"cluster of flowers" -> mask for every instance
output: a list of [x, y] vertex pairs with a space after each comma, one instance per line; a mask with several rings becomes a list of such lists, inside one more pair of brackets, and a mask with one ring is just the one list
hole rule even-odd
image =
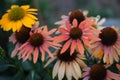
[[[39, 57], [43, 61], [44, 61], [46, 56], [48, 56], [44, 54], [47, 53], [50, 57], [50, 58], [45, 65], [46, 68], [51, 62], [56, 61], [55, 65], [54, 65], [52, 74], [53, 80], [58, 74], [58, 79], [61, 80], [66, 76], [67, 79], [70, 80], [73, 78], [77, 80], [81, 78], [81, 79], [86, 80], [120, 80], [120, 77], [119, 70], [117, 74], [108, 69], [112, 64], [116, 64], [116, 68], [120, 69], [119, 61], [120, 51], [120, 34], [118, 28], [113, 26], [109, 27], [102, 27], [103, 22], [104, 23], [105, 19], [101, 19], [101, 21], [99, 16], [95, 17], [88, 17], [86, 11], [74, 10], [69, 13], [68, 16], [63, 15], [61, 18], [62, 18], [62, 20], [55, 23], [55, 24], [59, 26], [58, 28], [53, 28], [55, 29], [48, 30], [47, 26], [43, 26], [39, 27], [39, 22], [36, 20], [38, 20], [34, 15], [38, 14], [36, 13], [37, 9], [33, 9], [28, 5], [19, 6], [17, 5], [13, 5], [10, 10], [8, 10], [6, 14], [5, 13], [0, 21], [1, 28], [5, 31], [8, 31], [12, 29], [13, 33], [10, 37], [9, 40], [11, 42], [15, 45], [15, 47], [11, 54], [11, 58], [16, 56], [24, 61], [29, 60], [33, 61], [33, 63], [36, 63]], [[54, 52], [51, 52], [50, 48], [54, 48]]]

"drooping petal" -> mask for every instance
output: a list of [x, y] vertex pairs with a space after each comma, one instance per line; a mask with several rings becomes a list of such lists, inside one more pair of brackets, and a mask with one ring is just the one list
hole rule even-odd
[[78, 75], [80, 79], [82, 76], [81, 70], [77, 62], [75, 61], [73, 61], [72, 64], [73, 67], [75, 72], [77, 75], [77, 77]]
[[115, 80], [120, 80], [120, 75], [112, 72], [109, 70], [107, 70], [107, 77], [108, 77]]
[[62, 61], [58, 71], [58, 79], [61, 80], [63, 79], [65, 72], [65, 63], [63, 62]]
[[28, 16], [33, 19], [36, 20], [38, 20], [38, 18], [33, 15], [29, 14], [25, 15]]
[[67, 30], [68, 29], [69, 32], [71, 28], [71, 25], [70, 24], [67, 20], [65, 24], [66, 24], [66, 26]]
[[44, 64], [44, 69], [46, 67], [58, 57], [54, 57], [50, 59], [49, 59], [45, 65]]
[[60, 53], [62, 54], [63, 53], [68, 49], [71, 43], [71, 39], [67, 41], [63, 46], [63, 48], [62, 48]]
[[69, 39], [69, 38], [68, 34], [63, 34], [54, 38], [54, 42], [57, 43], [64, 41], [68, 39]]
[[77, 40], [77, 47], [79, 52], [83, 55], [84, 53], [84, 48], [81, 42], [79, 41], [81, 40]]
[[18, 51], [18, 47], [19, 48], [21, 44], [17, 43], [14, 50], [12, 52], [11, 57], [17, 56], [16, 55]]
[[77, 41], [75, 40], [73, 40], [71, 46], [70, 50], [71, 48], [70, 55], [72, 55], [75, 50], [77, 45]]
[[51, 30], [47, 33], [50, 35], [54, 33], [57, 29], [55, 28]]
[[58, 72], [60, 64], [60, 61], [57, 61], [54, 66], [52, 74], [53, 79], [54, 79]]
[[84, 29], [93, 25], [94, 23], [94, 21], [89, 19], [85, 19], [87, 20], [82, 21], [79, 26], [79, 28]]
[[38, 51], [39, 51], [37, 47], [36, 47], [33, 53], [33, 62], [36, 63], [38, 59]]
[[63, 28], [59, 28], [58, 30], [62, 33], [64, 34], [69, 32], [67, 31], [69, 30], [67, 30]]
[[40, 49], [40, 50], [42, 58], [41, 60], [44, 61], [45, 59], [45, 53], [43, 49], [42, 48], [41, 46]]
[[71, 69], [72, 69], [70, 64], [68, 63], [66, 63], [66, 76], [68, 80], [72, 80], [72, 73]]

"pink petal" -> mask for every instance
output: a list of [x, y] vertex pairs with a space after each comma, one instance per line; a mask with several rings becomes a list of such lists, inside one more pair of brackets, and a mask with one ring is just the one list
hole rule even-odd
[[37, 47], [36, 47], [33, 53], [33, 62], [36, 63], [38, 59], [38, 51], [39, 51]]
[[120, 75], [112, 72], [108, 70], [107, 71], [107, 77], [108, 77], [115, 80], [120, 80]]
[[22, 44], [20, 48], [19, 49], [19, 50], [24, 48], [25, 46], [29, 44], [29, 42], [25, 42], [27, 43]]
[[62, 15], [61, 18], [64, 19], [68, 19], [68, 16], [64, 15]]
[[91, 46], [88, 40], [83, 38], [84, 39], [82, 39], [86, 47], [87, 45], [90, 49], [91, 47]]
[[108, 48], [104, 46], [104, 55], [103, 60], [105, 64], [106, 62], [107, 57], [108, 59], [108, 56], [109, 52], [108, 54], [109, 50]]
[[83, 79], [84, 80], [89, 80], [91, 78], [88, 76]]
[[47, 41], [46, 40], [45, 44], [50, 46], [56, 49], [59, 47], [61, 47], [61, 45], [60, 44]]
[[54, 33], [57, 29], [53, 29], [49, 31], [48, 34], [50, 35]]
[[69, 31], [63, 28], [59, 28], [58, 30], [62, 33], [64, 34], [68, 32]]
[[33, 51], [34, 50], [26, 50], [26, 53], [25, 51], [23, 56], [22, 54], [23, 62], [27, 60], [30, 56]]
[[83, 21], [82, 21], [79, 26], [79, 28], [84, 29], [93, 25], [95, 22], [90, 20], [91, 19], [87, 19]]
[[66, 27], [68, 30], [69, 32], [71, 28], [71, 27], [70, 23], [67, 21], [66, 23]]
[[21, 44], [17, 43], [14, 50], [12, 52], [11, 57], [17, 56], [16, 55], [18, 51], [18, 47], [19, 49], [20, 45]]
[[71, 48], [70, 55], [72, 55], [73, 54], [76, 48], [77, 42], [76, 40], [73, 40], [71, 46], [70, 50]]
[[62, 54], [63, 53], [68, 49], [70, 45], [72, 40], [71, 39], [67, 41], [64, 45], [60, 53]]
[[64, 22], [66, 21], [63, 20], [55, 22], [56, 25], [60, 25], [66, 23]]
[[54, 38], [54, 43], [58, 43], [66, 40], [70, 38], [69, 37], [68, 34], [63, 34]]
[[72, 23], [74, 27], [77, 27], [78, 23], [76, 19], [74, 19]]
[[44, 61], [45, 59], [45, 53], [43, 49], [41, 48], [43, 47], [40, 47], [40, 51], [42, 55], [42, 59], [40, 60]]
[[81, 44], [80, 40], [77, 40], [78, 49], [81, 54], [84, 55], [84, 49], [82, 43]]
[[100, 41], [101, 39], [97, 37], [90, 34], [87, 34], [88, 38], [91, 40], [96, 41]]
[[43, 32], [48, 32], [48, 30], [47, 26], [44, 26], [43, 28]]
[[41, 46], [44, 51], [46, 51], [51, 58], [53, 57], [52, 53], [51, 53], [46, 45], [43, 45]]
[[88, 30], [92, 33], [100, 34], [101, 32], [101, 31], [96, 29], [92, 27], [89, 27], [92, 29]]

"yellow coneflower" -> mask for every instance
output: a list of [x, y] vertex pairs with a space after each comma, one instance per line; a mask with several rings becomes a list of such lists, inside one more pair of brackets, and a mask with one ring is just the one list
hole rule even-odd
[[23, 25], [29, 28], [32, 28], [32, 26], [35, 22], [37, 19], [37, 18], [33, 15], [38, 13], [36, 13], [37, 9], [30, 8], [30, 6], [28, 5], [19, 6], [17, 5], [13, 5], [12, 4], [11, 9], [7, 10], [7, 13], [3, 15], [1, 20], [0, 21], [1, 29], [2, 27], [4, 31], [8, 31], [12, 29], [13, 32], [18, 31], [18, 33], [21, 28], [22, 26]]

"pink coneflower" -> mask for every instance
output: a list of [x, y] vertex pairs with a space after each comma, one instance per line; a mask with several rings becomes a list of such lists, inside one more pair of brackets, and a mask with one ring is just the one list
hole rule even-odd
[[55, 43], [62, 42], [66, 41], [62, 48], [61, 53], [63, 53], [67, 50], [69, 46], [71, 46], [70, 49], [71, 49], [70, 54], [73, 55], [71, 54], [75, 51], [74, 50], [78, 49], [78, 51], [82, 54], [84, 54], [84, 49], [83, 42], [84, 44], [84, 45], [89, 47], [91, 46], [89, 42], [92, 40], [99, 41], [100, 39], [96, 37], [97, 35], [100, 31], [96, 30], [92, 27], [90, 26], [94, 24], [94, 21], [92, 21], [88, 19], [87, 19], [83, 21], [79, 24], [78, 23], [78, 22], [75, 18], [72, 23], [72, 25], [67, 22], [66, 21], [66, 25], [65, 26], [67, 27], [62, 27], [58, 29], [61, 33], [60, 35], [56, 37], [54, 41]]
[[73, 10], [73, 12], [72, 10], [68, 16], [63, 15], [61, 16], [62, 20], [59, 21], [54, 24], [61, 25], [62, 25], [66, 23], [66, 21], [72, 24], [72, 21], [75, 19], [77, 19], [78, 23], [81, 23], [84, 19], [85, 21], [86, 16], [83, 14], [84, 13], [79, 10]]
[[104, 65], [100, 64], [94, 64], [91, 68], [89, 67], [84, 68], [85, 73], [84, 71], [83, 76], [83, 80], [120, 80], [120, 75], [112, 72], [106, 68], [105, 67]]
[[49, 31], [48, 30], [47, 26], [43, 26], [43, 27], [36, 28], [33, 30], [31, 30], [30, 35], [30, 37], [28, 41], [22, 45], [19, 49], [18, 56], [24, 59], [22, 60], [25, 61], [32, 55], [33, 57], [33, 62], [36, 63], [39, 55], [39, 50], [42, 56], [42, 61], [44, 61], [45, 57], [45, 52], [47, 52], [48, 53], [50, 57], [54, 57], [53, 56], [49, 49], [48, 50], [49, 47], [58, 48], [55, 46], [59, 46], [61, 45], [52, 42], [54, 38], [53, 39], [50, 35], [54, 33], [56, 30], [57, 29], [53, 29]]
[[24, 43], [27, 41], [30, 35], [31, 34], [29, 34], [31, 30], [34, 30], [37, 26], [38, 28], [39, 22], [38, 21], [33, 25], [32, 29], [30, 28], [28, 28], [24, 26], [23, 25], [18, 33], [17, 31], [12, 34], [9, 38], [9, 41], [13, 43], [15, 46], [14, 50], [12, 52], [11, 57], [17, 56], [16, 55], [18, 51], [18, 48]]
[[93, 56], [99, 59], [103, 59], [103, 62], [109, 64], [113, 64], [114, 60], [117, 62], [119, 61], [120, 49], [119, 50], [120, 42], [120, 36], [117, 31], [118, 31], [118, 29], [110, 27], [107, 27], [102, 29], [100, 34], [99, 35], [99, 39], [100, 37], [101, 41], [96, 41], [92, 43], [93, 47]]
[[12, 34], [9, 38], [9, 41], [13, 43], [15, 46], [14, 50], [12, 52], [11, 57], [17, 56], [16, 55], [18, 51], [18, 48], [24, 43], [28, 40], [29, 36], [29, 31], [30, 33], [31, 28], [29, 28], [22, 26], [19, 32], [16, 32]]
[[60, 54], [60, 52], [62, 48], [61, 48], [57, 50], [53, 53], [54, 55], [54, 57], [49, 59], [45, 66], [46, 67], [47, 66], [52, 62], [56, 60], [57, 60], [54, 66], [52, 74], [53, 80], [57, 75], [58, 73], [58, 80], [62, 80], [66, 74], [66, 76], [67, 80], [72, 80], [72, 77], [77, 80], [82, 77], [82, 73], [81, 68], [83, 68], [87, 67], [87, 66], [82, 59], [84, 59], [86, 58], [82, 56], [76, 51], [75, 50], [74, 54], [70, 55], [70, 48], [65, 51], [64, 54]]

